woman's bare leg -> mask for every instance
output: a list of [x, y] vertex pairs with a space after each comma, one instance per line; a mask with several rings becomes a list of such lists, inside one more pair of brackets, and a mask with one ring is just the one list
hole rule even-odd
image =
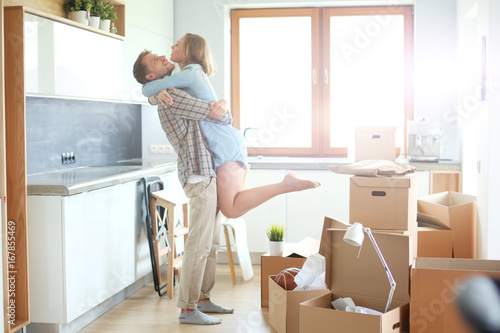
[[217, 168], [217, 178], [218, 202], [223, 215], [229, 218], [236, 218], [241, 216], [247, 212], [274, 197], [281, 194], [315, 188], [321, 185], [317, 182], [309, 180], [301, 179], [290, 173], [289, 172], [281, 182], [243, 190], [243, 182], [244, 170], [239, 162], [228, 162]]

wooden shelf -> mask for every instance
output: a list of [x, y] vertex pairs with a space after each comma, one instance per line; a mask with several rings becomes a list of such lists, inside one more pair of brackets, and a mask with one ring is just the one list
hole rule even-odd
[[68, 13], [62, 8], [66, 0], [39, 1], [40, 0], [7, 0], [3, 2], [5, 7], [16, 7], [20, 6], [24, 7], [25, 12], [50, 19], [56, 21], [83, 29], [121, 40], [125, 40], [125, 2], [121, 0], [111, 0], [111, 3], [114, 5], [117, 16], [117, 20], [112, 21], [116, 26], [118, 33], [114, 34], [79, 23], [68, 19]]

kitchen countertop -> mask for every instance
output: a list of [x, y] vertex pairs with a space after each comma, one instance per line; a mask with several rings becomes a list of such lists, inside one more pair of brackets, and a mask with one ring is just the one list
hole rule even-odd
[[92, 166], [80, 167], [39, 174], [28, 175], [27, 180], [27, 195], [67, 196], [111, 186], [127, 182], [139, 180], [146, 176], [159, 175], [176, 170], [177, 164], [175, 159], [156, 160], [134, 159], [113, 163], [112, 165], [100, 166]]
[[[328, 166], [335, 166], [351, 164], [355, 162], [345, 158], [322, 158], [300, 157], [267, 157], [253, 156], [248, 158], [252, 169], [271, 169], [304, 170], [328, 170]], [[415, 167], [417, 171], [461, 171], [461, 165], [459, 162], [450, 160], [441, 160], [436, 162], [410, 162], [411, 165]]]
[[[104, 166], [91, 166], [60, 170], [48, 173], [29, 175], [27, 180], [28, 184], [27, 189], [29, 195], [40, 195], [67, 196], [132, 181], [136, 181], [146, 176], [162, 174], [176, 170], [177, 164], [176, 159], [133, 159], [118, 162]], [[300, 157], [262, 157], [256, 156], [248, 158], [252, 169], [320, 170], [328, 170], [329, 166], [350, 164], [354, 162], [345, 158], [322, 158]], [[461, 163], [454, 161], [443, 160], [436, 162], [411, 162], [410, 164], [416, 167], [416, 171], [461, 171]]]

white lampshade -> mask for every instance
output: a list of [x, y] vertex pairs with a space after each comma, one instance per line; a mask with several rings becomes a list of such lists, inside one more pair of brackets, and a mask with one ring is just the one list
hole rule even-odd
[[355, 222], [346, 232], [343, 238], [343, 240], [349, 244], [354, 246], [358, 246], [358, 247], [362, 245], [364, 240], [363, 226], [360, 222]]

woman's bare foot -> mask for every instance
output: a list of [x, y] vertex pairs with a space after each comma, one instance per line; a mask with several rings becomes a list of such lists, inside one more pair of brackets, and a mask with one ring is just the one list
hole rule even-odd
[[286, 186], [287, 192], [301, 191], [303, 190], [315, 188], [320, 186], [321, 184], [320, 183], [316, 181], [298, 178], [297, 176], [291, 173], [288, 173], [283, 180], [282, 183]]

